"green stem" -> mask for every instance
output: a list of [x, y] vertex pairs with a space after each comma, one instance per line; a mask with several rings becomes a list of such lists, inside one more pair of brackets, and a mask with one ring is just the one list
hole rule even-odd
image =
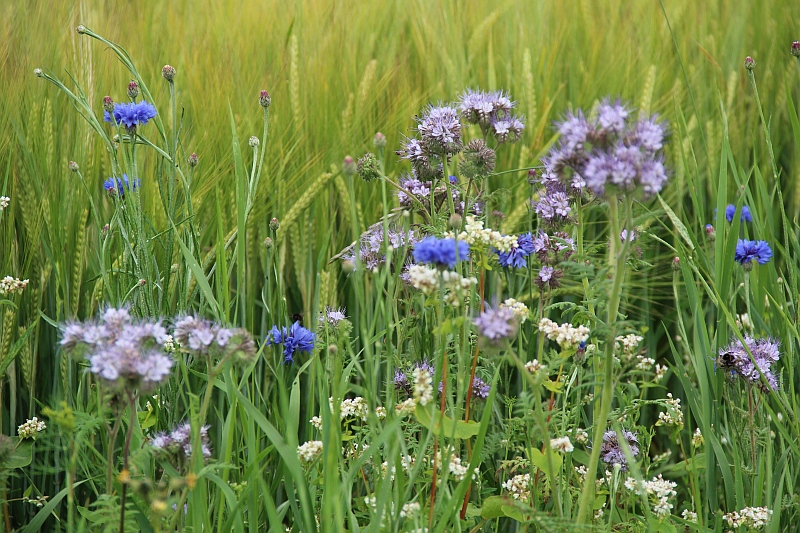
[[[592, 450], [580, 502], [577, 519], [579, 524], [585, 524], [590, 520], [595, 494], [595, 482], [603, 437], [606, 427], [607, 418], [611, 410], [614, 391], [613, 370], [615, 325], [620, 303], [622, 281], [625, 273], [623, 267], [626, 253], [630, 241], [626, 240], [622, 250], [618, 252], [619, 244], [619, 209], [617, 196], [613, 195], [609, 199], [609, 227], [610, 231], [609, 240], [608, 269], [613, 281], [612, 287], [608, 297], [606, 324], [609, 331], [605, 347], [605, 352], [603, 362], [603, 375], [600, 408], [595, 410]], [[625, 201], [629, 205], [630, 199]]]

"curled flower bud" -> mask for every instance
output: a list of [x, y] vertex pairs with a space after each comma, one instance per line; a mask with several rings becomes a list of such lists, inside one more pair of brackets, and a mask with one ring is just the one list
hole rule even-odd
[[800, 41], [794, 41], [791, 46], [791, 54], [795, 57], [800, 58]]
[[258, 147], [260, 143], [259, 139], [255, 136], [251, 136], [249, 140], [249, 146], [254, 149]]
[[169, 82], [173, 82], [174, 78], [176, 74], [176, 69], [170, 65], [165, 65], [162, 69], [162, 77]]
[[127, 94], [131, 99], [135, 99], [139, 94], [139, 88], [138, 84], [135, 80], [131, 80], [128, 85], [127, 90]]
[[276, 218], [272, 218], [270, 221], [269, 226], [270, 230], [275, 231], [279, 230], [280, 225], [279, 220]]
[[342, 172], [348, 176], [352, 176], [356, 174], [357, 168], [354, 159], [349, 155], [344, 157], [342, 167]]
[[387, 142], [385, 135], [380, 132], [377, 132], [374, 137], [373, 141], [373, 145], [377, 148], [382, 148], [386, 146]]
[[77, 163], [73, 161], [70, 161], [68, 165], [69, 170], [73, 172], [77, 172], [79, 169], [79, 167]]
[[368, 182], [380, 177], [379, 163], [377, 157], [372, 153], [368, 151], [362, 158], [358, 160], [357, 167], [357, 171], [359, 175], [364, 181]]
[[104, 111], [108, 113], [112, 113], [114, 109], [114, 103], [113, 99], [109, 96], [105, 96], [103, 99], [103, 107]]
[[747, 56], [744, 61], [744, 68], [749, 71], [753, 71], [755, 66], [755, 62], [752, 57], [748, 56]]
[[196, 153], [192, 153], [188, 158], [187, 161], [190, 166], [191, 167], [195, 167], [198, 163], [199, 158], [198, 157]]
[[79, 34], [85, 34], [86, 32], [86, 27], [83, 25], [78, 25], [76, 29], [76, 32]]
[[271, 105], [271, 97], [267, 90], [261, 90], [259, 98], [259, 102], [262, 107], [267, 108]]
[[34, 71], [34, 75], [37, 77], [41, 77], [43, 76], [43, 72], [41, 68], [35, 68]]

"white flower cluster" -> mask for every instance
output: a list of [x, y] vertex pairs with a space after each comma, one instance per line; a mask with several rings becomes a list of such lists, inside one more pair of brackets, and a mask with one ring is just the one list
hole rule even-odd
[[736, 323], [739, 328], [745, 331], [754, 331], [754, 325], [751, 318], [750, 318], [748, 313], [744, 313], [737, 316]]
[[174, 339], [173, 335], [166, 335], [165, 341], [164, 341], [163, 345], [165, 352], [170, 353], [175, 353], [178, 343]]
[[655, 359], [647, 357], [643, 355], [639, 355], [636, 357], [637, 361], [635, 368], [641, 371], [650, 371], [655, 363]]
[[440, 281], [442, 286], [446, 291], [444, 297], [445, 304], [459, 306], [469, 294], [471, 289], [477, 282], [476, 277], [463, 277], [456, 272], [446, 271], [441, 272], [435, 269], [422, 265], [415, 264], [409, 267], [408, 273], [410, 285], [426, 295], [431, 295], [437, 293], [440, 288]]
[[414, 402], [424, 406], [433, 400], [433, 394], [432, 377], [429, 371], [423, 368], [416, 368], [412, 373], [414, 385], [413, 394]]
[[523, 323], [528, 319], [529, 314], [529, 310], [527, 306], [523, 303], [516, 300], [512, 298], [508, 298], [498, 307], [511, 309], [521, 325]]
[[18, 436], [22, 439], [29, 438], [35, 440], [40, 432], [44, 431], [46, 429], [46, 425], [44, 421], [40, 421], [37, 417], [28, 420], [23, 424], [18, 427]]
[[[447, 469], [452, 479], [460, 482], [465, 478], [468, 472], [468, 465], [462, 464], [461, 458], [451, 452], [445, 452], [448, 457], [447, 464]], [[442, 472], [444, 463], [443, 459], [443, 455], [441, 451], [437, 451], [436, 458], [436, 463], [440, 472]], [[472, 477], [474, 481], [479, 474], [479, 469], [475, 467]]]
[[[369, 410], [367, 400], [362, 397], [358, 397], [350, 399], [344, 399], [340, 404], [340, 420], [344, 420], [350, 418], [358, 418], [365, 422], [367, 421]], [[318, 416], [314, 416], [308, 421], [317, 429], [322, 430], [322, 419]], [[375, 410], [376, 416], [380, 419], [386, 419], [386, 409], [379, 405]], [[332, 413], [333, 411], [333, 398], [329, 397], [329, 405]]]
[[704, 438], [701, 431], [699, 427], [697, 427], [692, 437], [691, 442], [693, 447], [697, 448], [701, 447], [704, 443]]
[[5, 196], [0, 196], [0, 212], [10, 204], [10, 198]]
[[662, 380], [666, 374], [668, 369], [669, 368], [665, 365], [656, 364], [655, 367], [655, 381], [657, 382]]
[[562, 437], [556, 438], [550, 440], [550, 444], [551, 448], [558, 452], [565, 453], [569, 453], [573, 451], [574, 447], [567, 435]]
[[[472, 247], [494, 248], [501, 252], [508, 252], [513, 248], [518, 246], [517, 235], [504, 235], [497, 231], [489, 229], [485, 229], [483, 222], [468, 214], [466, 218], [465, 229], [457, 236], [457, 240], [466, 242]], [[452, 231], [446, 235], [451, 238], [455, 237]]]
[[617, 354], [622, 354], [626, 359], [630, 359], [637, 350], [639, 345], [643, 341], [643, 337], [635, 334], [627, 334], [629, 335], [616, 337], [615, 350]]
[[584, 444], [588, 443], [589, 439], [588, 433], [585, 429], [579, 428], [574, 429], [575, 437], [575, 441], [580, 444]]
[[680, 398], [673, 398], [672, 393], [667, 393], [667, 397], [666, 402], [668, 411], [659, 413], [659, 420], [655, 425], [660, 425], [682, 427], [683, 425], [683, 415], [680, 403]]
[[416, 516], [421, 510], [421, 505], [417, 502], [409, 502], [404, 504], [400, 512], [400, 518], [412, 517]]
[[524, 474], [517, 475], [507, 480], [502, 484], [502, 488], [508, 491], [513, 499], [525, 502], [530, 500], [530, 485], [531, 481], [530, 474], [526, 473]]
[[670, 515], [673, 507], [669, 500], [677, 495], [675, 490], [677, 483], [666, 480], [660, 474], [649, 481], [643, 481], [640, 483], [631, 477], [627, 478], [624, 485], [627, 489], [643, 495], [647, 495], [654, 499], [653, 512], [661, 520]]
[[773, 511], [765, 507], [747, 507], [738, 512], [726, 513], [722, 518], [729, 523], [727, 524], [734, 528], [747, 527], [745, 528], [759, 529], [765, 526], [769, 521], [773, 513]]
[[532, 359], [534, 360], [528, 362], [524, 365], [526, 370], [530, 373], [535, 376], [542, 372], [546, 371], [546, 366], [540, 363], [537, 359]]
[[309, 464], [316, 460], [321, 454], [323, 450], [323, 445], [322, 441], [308, 441], [297, 447], [297, 454], [302, 463]]
[[6, 276], [0, 280], [0, 294], [7, 294], [20, 293], [26, 288], [29, 283], [29, 279], [22, 280], [14, 278], [10, 276]]
[[696, 523], [697, 521], [697, 513], [686, 509], [681, 513], [681, 515], [685, 521]]
[[557, 342], [562, 349], [576, 349], [580, 343], [584, 342], [588, 339], [590, 331], [587, 327], [582, 325], [575, 327], [568, 323], [560, 325], [547, 318], [542, 318], [539, 323], [539, 331], [545, 333], [548, 339]]
[[410, 398], [400, 403], [395, 405], [395, 411], [398, 416], [405, 416], [409, 415], [413, 413], [416, 407], [417, 403], [414, 398]]

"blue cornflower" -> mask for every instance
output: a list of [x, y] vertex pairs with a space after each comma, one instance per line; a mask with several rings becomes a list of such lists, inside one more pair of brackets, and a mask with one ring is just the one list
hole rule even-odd
[[532, 234], [528, 233], [518, 236], [516, 247], [512, 247], [508, 252], [503, 252], [495, 251], [498, 255], [499, 264], [503, 267], [509, 268], [525, 268], [527, 263], [525, 258], [532, 254], [535, 250]]
[[[748, 206], [742, 206], [740, 217], [740, 222], [752, 222], [752, 215], [750, 210]], [[736, 206], [733, 204], [729, 204], [725, 210], [725, 216], [728, 222], [732, 222], [736, 212]]]
[[[469, 255], [469, 244], [461, 240], [456, 243], [455, 239], [449, 238], [439, 239], [433, 236], [429, 236], [415, 245], [413, 254], [415, 262], [440, 266], [445, 266], [451, 268], [456, 265], [457, 260], [463, 261], [467, 259]], [[458, 257], [456, 257], [456, 245], [458, 250]]]
[[156, 108], [151, 104], [143, 100], [137, 103], [136, 102], [128, 103], [116, 103], [111, 113], [104, 111], [104, 121], [107, 122], [120, 124], [130, 129], [140, 125], [145, 125], [150, 119], [154, 118], [157, 114]]
[[765, 264], [769, 262], [773, 254], [772, 250], [767, 242], [762, 240], [756, 241], [743, 239], [739, 239], [736, 247], [734, 259], [744, 266], [750, 266], [751, 262], [755, 260], [760, 264]]
[[133, 189], [135, 191], [140, 185], [140, 180], [137, 178], [130, 181], [127, 175], [123, 174], [122, 178], [117, 178], [113, 177], [109, 178], [102, 183], [109, 196], [117, 196], [124, 197], [126, 191]]
[[273, 326], [269, 333], [267, 345], [283, 344], [284, 348], [285, 363], [293, 363], [293, 353], [299, 350], [310, 354], [314, 347], [314, 343], [316, 335], [314, 333], [300, 325], [299, 322], [294, 322], [290, 328]]

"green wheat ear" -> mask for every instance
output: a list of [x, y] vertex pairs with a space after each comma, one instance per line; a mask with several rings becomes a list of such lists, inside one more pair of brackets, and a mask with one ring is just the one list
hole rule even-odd
[[311, 204], [314, 199], [323, 189], [335, 174], [327, 173], [322, 173], [311, 186], [293, 205], [281, 221], [281, 225], [277, 233], [277, 244], [281, 244], [286, 236], [286, 232], [298, 221], [302, 214]]

